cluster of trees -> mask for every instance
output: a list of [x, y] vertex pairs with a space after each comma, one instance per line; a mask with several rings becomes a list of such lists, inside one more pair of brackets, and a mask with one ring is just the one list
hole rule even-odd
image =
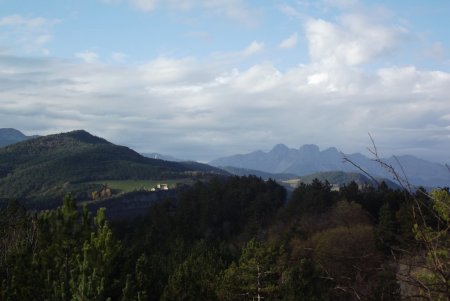
[[329, 184], [316, 181], [309, 185], [301, 185], [287, 199], [286, 191], [273, 180], [265, 181], [255, 177], [232, 177], [225, 179], [215, 179], [182, 189], [176, 198], [156, 203], [144, 217], [135, 220], [110, 223], [106, 221], [104, 208], [92, 218], [86, 209], [78, 208], [70, 197], [66, 197], [62, 206], [57, 209], [31, 214], [14, 201], [0, 213], [0, 264], [1, 300], [238, 300], [400, 300], [406, 297], [434, 300], [449, 300], [449, 253], [450, 195], [448, 190], [438, 190], [429, 195], [422, 189], [413, 195], [391, 189], [382, 184], [377, 188], [360, 188], [354, 183], [342, 188], [339, 192], [331, 191]]

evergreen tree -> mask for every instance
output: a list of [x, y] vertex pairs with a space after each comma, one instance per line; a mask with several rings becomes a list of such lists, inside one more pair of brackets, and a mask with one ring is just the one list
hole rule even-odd
[[434, 224], [428, 224], [424, 216], [421, 212], [420, 204], [417, 204], [416, 211], [416, 218], [413, 230], [416, 240], [424, 246], [426, 254], [423, 269], [412, 269], [412, 273], [406, 276], [418, 283], [418, 290], [420, 295], [424, 298], [432, 300], [450, 300], [450, 194], [448, 189], [441, 189], [432, 191], [430, 196], [434, 215]]
[[302, 259], [298, 262], [297, 262], [287, 270], [284, 276], [283, 289], [284, 300], [291, 301], [301, 300], [316, 301], [324, 301], [330, 299], [329, 294], [332, 284], [320, 271], [314, 263], [314, 262], [308, 259]]
[[238, 264], [232, 263], [224, 272], [219, 290], [219, 296], [221, 300], [257, 300], [278, 299], [280, 292], [280, 283], [281, 269], [277, 264], [277, 260], [281, 254], [282, 250], [260, 243], [253, 239], [249, 241], [243, 249]]
[[51, 300], [72, 300], [72, 294], [70, 288], [70, 282], [72, 277], [77, 277], [73, 271], [77, 264], [76, 259], [77, 255], [81, 250], [83, 243], [81, 240], [81, 227], [79, 219], [79, 212], [72, 197], [68, 194], [63, 201], [63, 205], [55, 210], [43, 212], [39, 218], [39, 228], [40, 232], [39, 247], [39, 252], [35, 257], [33, 262], [42, 274], [43, 278], [45, 282], [44, 286], [46, 290], [44, 294]]
[[387, 252], [391, 250], [391, 248], [396, 242], [396, 229], [395, 216], [390, 207], [389, 203], [385, 203], [380, 209], [379, 216], [379, 222], [377, 228], [376, 235], [377, 233], [377, 239], [382, 249]]
[[217, 278], [222, 270], [222, 264], [220, 256], [215, 249], [211, 247], [204, 241], [200, 241], [193, 248], [188, 256], [175, 270], [169, 278], [163, 295], [162, 300], [184, 300], [212, 301], [217, 300], [216, 290]]
[[94, 220], [96, 229], [91, 234], [90, 240], [84, 242], [83, 248], [83, 252], [77, 256], [77, 262], [76, 273], [77, 277], [73, 277], [71, 284], [73, 295], [73, 300], [81, 301], [88, 300], [105, 300], [110, 296], [113, 284], [112, 272], [118, 252], [120, 251], [120, 244], [114, 238], [111, 230], [105, 218], [105, 208], [100, 208]]

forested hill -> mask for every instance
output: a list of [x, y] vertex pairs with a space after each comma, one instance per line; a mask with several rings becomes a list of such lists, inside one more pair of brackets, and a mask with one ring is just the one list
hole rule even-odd
[[71, 132], [45, 136], [8, 146], [0, 149], [0, 199], [9, 199], [13, 198], [26, 199], [46, 199], [54, 197], [61, 197], [73, 184], [106, 179], [115, 180], [128, 179], [161, 179], [182, 177], [186, 172], [197, 171], [219, 173], [218, 169], [201, 164], [179, 163], [147, 158], [126, 147], [113, 144], [104, 139], [94, 136], [83, 130], [78, 130]]

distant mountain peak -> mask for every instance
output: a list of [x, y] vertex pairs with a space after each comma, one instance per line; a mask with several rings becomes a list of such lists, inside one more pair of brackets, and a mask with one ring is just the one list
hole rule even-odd
[[273, 149], [269, 152], [279, 154], [283, 154], [289, 151], [289, 149], [286, 145], [282, 144], [278, 144], [273, 147]]
[[[278, 144], [270, 152], [256, 152], [220, 158], [209, 163], [214, 166], [225, 166], [244, 169], [261, 171], [267, 173], [277, 174], [275, 173], [294, 174], [300, 176], [321, 172], [337, 171], [344, 172], [360, 172], [360, 169], [349, 163], [343, 162], [343, 155], [362, 168], [371, 175], [382, 178], [389, 178], [393, 176], [379, 164], [371, 159], [359, 153], [351, 154], [344, 154], [333, 147], [321, 151], [317, 145], [311, 144], [306, 144], [297, 149], [290, 149], [282, 144]], [[405, 155], [382, 159], [383, 161], [392, 166], [397, 170], [404, 171], [409, 181], [413, 185], [419, 185], [427, 187], [447, 186], [450, 182], [450, 174], [445, 166], [441, 164], [431, 162], [411, 156]]]
[[0, 128], [0, 135], [15, 135], [19, 136], [26, 137], [22, 132], [16, 129], [12, 128]]
[[340, 153], [337, 148], [333, 147], [330, 147], [326, 149], [322, 152], [327, 153]]
[[2, 147], [14, 144], [23, 141], [27, 140], [38, 137], [36, 136], [27, 136], [20, 131], [16, 129], [12, 128], [0, 128], [0, 147]]

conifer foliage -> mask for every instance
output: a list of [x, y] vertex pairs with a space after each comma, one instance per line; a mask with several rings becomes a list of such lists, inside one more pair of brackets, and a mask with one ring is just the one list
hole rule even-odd
[[107, 221], [104, 208], [92, 214], [86, 208], [77, 206], [71, 195], [66, 196], [61, 206], [52, 210], [29, 212], [17, 202], [12, 202], [0, 211], [0, 300], [12, 301], [25, 300], [102, 301], [195, 300], [214, 301], [255, 300], [307, 300], [316, 301], [339, 300], [399, 300], [415, 296], [425, 300], [449, 300], [449, 192], [444, 188], [426, 195], [424, 190], [418, 190], [418, 195], [405, 194], [382, 185], [378, 188], [358, 187], [354, 182], [338, 191], [332, 191], [329, 184], [316, 181], [309, 185], [300, 185], [288, 199], [285, 189], [274, 181], [250, 176], [215, 179], [179, 189], [177, 198], [156, 202], [143, 217], [133, 220]]

